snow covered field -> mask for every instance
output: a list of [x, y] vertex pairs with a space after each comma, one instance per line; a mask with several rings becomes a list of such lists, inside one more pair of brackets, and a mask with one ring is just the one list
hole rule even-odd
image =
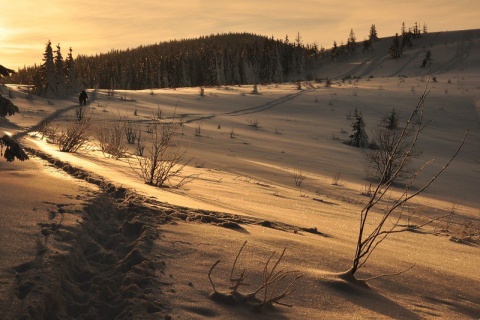
[[[118, 318], [140, 317], [158, 319], [170, 314], [172, 318], [252, 318], [250, 308], [219, 303], [207, 298], [213, 290], [207, 275], [213, 263], [222, 260], [211, 274], [218, 291], [227, 291], [231, 265], [244, 241], [248, 242], [236, 268], [247, 271], [248, 292], [261, 282], [262, 270], [271, 252], [287, 249], [279, 268], [298, 271], [302, 276], [294, 285], [295, 291], [282, 301], [294, 307], [277, 306], [255, 314], [255, 318], [273, 319], [368, 318], [478, 318], [480, 314], [479, 238], [480, 116], [480, 30], [429, 34], [399, 61], [385, 57], [386, 39], [371, 52], [357, 55], [349, 61], [328, 64], [315, 71], [318, 77], [334, 79], [331, 88], [316, 82], [303, 82], [301, 91], [295, 83], [258, 85], [259, 94], [252, 94], [252, 86], [206, 87], [202, 97], [199, 87], [116, 92], [110, 97], [105, 89], [89, 93], [94, 126], [102, 119], [124, 117], [139, 124], [144, 135], [151, 125], [176, 117], [181, 123], [181, 141], [191, 161], [182, 174], [197, 177], [180, 188], [156, 188], [145, 184], [132, 167], [138, 167], [132, 145], [128, 156], [115, 159], [104, 156], [94, 141], [76, 153], [60, 153], [56, 145], [47, 143], [33, 127], [48, 115], [61, 127], [75, 117], [75, 98], [48, 100], [37, 97], [30, 100], [12, 84], [13, 101], [22, 112], [0, 122], [0, 129], [18, 137], [32, 154], [36, 149], [40, 153], [27, 162], [0, 163], [2, 182], [1, 216], [0, 318], [17, 318], [26, 313], [31, 317]], [[394, 108], [404, 120], [427, 88], [424, 120], [431, 121], [421, 134], [419, 145], [422, 155], [414, 161], [417, 166], [434, 159], [415, 181], [417, 187], [427, 182], [450, 158], [469, 129], [465, 145], [450, 167], [430, 188], [412, 201], [408, 208], [417, 222], [454, 212], [453, 216], [413, 232], [394, 234], [382, 243], [358, 276], [362, 278], [397, 272], [415, 265], [410, 271], [394, 277], [384, 277], [369, 281], [369, 290], [334, 275], [351, 267], [357, 239], [360, 212], [369, 198], [363, 195], [367, 187], [363, 150], [343, 144], [350, 134], [352, 120], [346, 117], [356, 108], [363, 113], [369, 135], [378, 122]], [[432, 74], [437, 81], [430, 81], [425, 69], [419, 68], [426, 48], [433, 52]], [[306, 175], [300, 187], [295, 185], [294, 172], [300, 170]], [[388, 202], [380, 203], [374, 214], [386, 209]], [[402, 186], [396, 186], [393, 193], [403, 192]]]

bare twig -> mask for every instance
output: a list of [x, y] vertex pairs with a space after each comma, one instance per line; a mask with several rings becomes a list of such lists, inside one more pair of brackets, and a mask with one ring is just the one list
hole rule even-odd
[[413, 265], [412, 265], [406, 269], [395, 273], [383, 274], [376, 276], [364, 279], [361, 280], [363, 281], [368, 281], [381, 278], [384, 277], [394, 276], [398, 276], [399, 275], [407, 272], [416, 266], [415, 264]]
[[[279, 257], [270, 268], [274, 256], [276, 252], [272, 252], [264, 265], [262, 273], [262, 284], [258, 286], [255, 290], [247, 294], [242, 294], [237, 290], [242, 286], [248, 286], [244, 282], [246, 278], [246, 270], [244, 269], [238, 277], [234, 275], [239, 258], [246, 245], [247, 241], [245, 241], [238, 252], [234, 260], [231, 270], [229, 279], [232, 284], [229, 288], [230, 294], [222, 294], [217, 291], [211, 279], [211, 273], [220, 261], [219, 259], [210, 269], [208, 276], [215, 293], [223, 298], [229, 298], [240, 303], [245, 303], [253, 307], [261, 307], [275, 303], [286, 306], [291, 306], [280, 301], [293, 292], [293, 286], [301, 276], [297, 271], [288, 271], [282, 270], [276, 271], [285, 254], [286, 249], [285, 247]], [[263, 289], [263, 296], [261, 300], [256, 297]], [[278, 287], [285, 287], [281, 292], [277, 292]], [[293, 276], [291, 280], [289, 280]]]
[[[464, 135], [463, 139], [457, 149], [446, 164], [428, 181], [424, 185], [414, 192], [409, 193], [415, 179], [431, 161], [416, 170], [402, 195], [397, 198], [390, 207], [386, 208], [380, 220], [376, 222], [372, 231], [367, 234], [366, 226], [370, 224], [369, 214], [374, 207], [382, 200], [398, 178], [407, 164], [418, 141], [421, 131], [426, 127], [422, 125], [423, 113], [422, 109], [427, 95], [427, 86], [407, 121], [400, 134], [395, 136], [395, 142], [388, 157], [387, 157], [379, 183], [372, 190], [369, 200], [363, 209], [360, 214], [360, 224], [355, 255], [350, 272], [353, 276], [359, 268], [363, 267], [379, 244], [383, 242], [390, 234], [404, 232], [413, 230], [410, 226], [405, 227], [401, 227], [399, 223], [402, 216], [402, 210], [390, 228], [386, 228], [385, 223], [396, 210], [404, 207], [406, 203], [426, 190], [448, 167], [456, 157], [465, 143], [468, 131]], [[427, 225], [445, 216], [441, 216], [429, 220], [414, 228], [414, 230]], [[412, 130], [414, 133], [409, 145], [405, 145], [405, 138], [409, 136]], [[395, 161], [395, 171], [391, 169]], [[417, 126], [414, 130], [412, 129], [412, 125]]]
[[211, 278], [211, 274], [216, 266], [221, 262], [221, 260], [217, 260], [212, 266], [209, 271], [208, 273], [208, 277], [213, 289], [216, 294], [217, 292], [217, 291], [215, 287], [214, 283]]

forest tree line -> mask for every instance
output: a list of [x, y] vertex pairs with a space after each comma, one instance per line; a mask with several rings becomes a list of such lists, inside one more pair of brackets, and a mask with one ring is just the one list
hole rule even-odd
[[[303, 44], [300, 34], [291, 42], [287, 35], [283, 41], [248, 33], [233, 33], [205, 36], [194, 39], [176, 40], [124, 50], [111, 50], [110, 52], [93, 55], [79, 55], [73, 60], [71, 47], [67, 59], [63, 59], [59, 43], [54, 51], [49, 40], [47, 44], [42, 65], [19, 69], [8, 81], [15, 83], [31, 85], [34, 94], [48, 96], [61, 96], [77, 91], [81, 88], [98, 88], [116, 90], [137, 90], [153, 88], [174, 88], [179, 87], [276, 83], [302, 79], [313, 80], [314, 76], [310, 71], [329, 61], [339, 61], [355, 53], [360, 48], [367, 52], [373, 48], [373, 43], [379, 40], [375, 26], [372, 24], [367, 38], [361, 43], [357, 43], [354, 31], [351, 29], [347, 42], [337, 45], [335, 40], [331, 49], [318, 48], [316, 44]], [[402, 49], [407, 46], [412, 46], [411, 40], [421, 36], [418, 24], [407, 30], [403, 23], [401, 40], [397, 33], [388, 54], [393, 58], [402, 56]]]
[[299, 34], [294, 42], [289, 42], [288, 37], [283, 41], [247, 33], [232, 33], [201, 37], [196, 39], [178, 40], [124, 50], [116, 50], [90, 56], [80, 55], [74, 60], [67, 59], [69, 66], [74, 66], [74, 76], [71, 75], [71, 68], [55, 66], [62, 63], [59, 44], [56, 51], [52, 51], [50, 41], [48, 42], [42, 66], [24, 67], [10, 78], [11, 82], [34, 85], [36, 94], [47, 94], [53, 89], [51, 83], [62, 84], [69, 73], [71, 81], [81, 81], [83, 87], [94, 88], [127, 89], [135, 90], [153, 88], [170, 88], [192, 86], [231, 85], [261, 83], [280, 83], [295, 77], [302, 78], [305, 70], [317, 67], [320, 52], [315, 45], [303, 45]]

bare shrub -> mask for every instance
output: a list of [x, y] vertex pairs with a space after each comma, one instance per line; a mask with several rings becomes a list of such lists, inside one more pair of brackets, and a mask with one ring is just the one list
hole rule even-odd
[[56, 141], [60, 151], [65, 152], [75, 152], [83, 146], [88, 140], [90, 134], [91, 124], [91, 116], [85, 117], [80, 121], [72, 121], [68, 123], [65, 129], [60, 132], [58, 137]]
[[373, 140], [375, 141], [374, 149], [363, 153], [365, 159], [369, 166], [373, 168], [374, 177], [378, 179], [383, 183], [388, 182], [396, 172], [395, 177], [397, 181], [404, 180], [413, 177], [415, 171], [410, 167], [413, 159], [420, 157], [421, 153], [415, 149], [411, 148], [411, 139], [414, 132], [410, 129], [407, 131], [403, 130], [389, 129], [385, 127], [377, 127], [374, 132], [374, 136]]
[[306, 175], [302, 167], [298, 166], [293, 169], [292, 177], [293, 176], [295, 184], [298, 187], [300, 187], [306, 177]]
[[333, 176], [332, 179], [332, 185], [334, 185], [338, 186], [342, 185], [341, 178], [341, 173], [338, 171], [336, 171]]
[[[401, 146], [404, 142], [404, 138], [413, 126], [414, 130], [413, 136], [406, 148], [407, 148], [389, 179], [381, 178], [379, 183], [372, 188], [371, 194], [367, 203], [360, 213], [360, 224], [357, 241], [356, 249], [351, 269], [344, 274], [344, 277], [348, 279], [355, 279], [354, 276], [358, 269], [363, 268], [377, 247], [391, 234], [416, 230], [444, 217], [439, 215], [420, 224], [412, 226], [409, 222], [407, 225], [399, 223], [404, 219], [404, 211], [407, 210], [406, 205], [409, 201], [423, 192], [445, 171], [458, 154], [465, 141], [468, 131], [457, 149], [445, 165], [433, 175], [433, 177], [424, 184], [415, 190], [411, 190], [415, 179], [423, 170], [428, 164], [428, 162], [417, 170], [406, 186], [404, 192], [398, 196], [394, 196], [390, 191], [394, 183], [400, 175], [408, 161], [409, 155], [415, 147], [419, 138], [422, 128], [421, 116], [427, 93], [426, 88], [418, 102], [412, 111], [393, 147], [391, 154], [395, 155], [402, 149]], [[380, 201], [391, 198], [379, 218], [370, 215], [373, 209], [379, 206]], [[394, 157], [390, 157], [386, 164], [386, 168], [393, 165]], [[412, 121], [419, 116], [418, 121]], [[411, 270], [412, 266], [404, 271]], [[402, 272], [390, 274], [397, 275]], [[381, 275], [374, 278], [376, 278], [387, 275]]]
[[137, 139], [136, 155], [139, 156], [143, 156], [143, 155], [145, 148], [145, 144], [142, 139], [141, 135], [141, 131], [140, 130]]
[[163, 111], [160, 107], [159, 105], [157, 108], [157, 110], [156, 119], [159, 120], [161, 120], [163, 117]]
[[218, 260], [213, 264], [208, 273], [208, 277], [214, 291], [210, 296], [211, 299], [217, 301], [227, 301], [238, 304], [241, 304], [258, 309], [276, 304], [292, 307], [280, 301], [288, 296], [294, 291], [293, 286], [302, 276], [298, 271], [290, 270], [278, 270], [278, 267], [284, 257], [286, 249], [284, 248], [282, 252], [274, 262], [275, 250], [269, 257], [265, 263], [262, 272], [262, 283], [258, 285], [249, 293], [244, 294], [238, 291], [241, 288], [247, 286], [246, 279], [247, 278], [245, 269], [238, 275], [235, 269], [241, 254], [247, 242], [245, 241], [236, 256], [231, 269], [229, 281], [230, 281], [229, 293], [218, 292], [212, 279], [211, 275], [216, 266], [222, 261]]
[[98, 142], [100, 148], [105, 157], [111, 157], [117, 159], [125, 155], [126, 150], [127, 150], [124, 137], [125, 131], [125, 123], [119, 117], [114, 119], [104, 119], [100, 120], [96, 127], [94, 134]]
[[373, 194], [373, 187], [372, 182], [371, 180], [367, 178], [365, 181], [365, 182], [362, 187], [361, 194], [361, 195], [369, 197]]
[[125, 133], [126, 139], [128, 144], [135, 144], [136, 140], [137, 142], [137, 137], [139, 134], [139, 125], [137, 122], [131, 121], [127, 119], [124, 129], [125, 129]]
[[50, 120], [46, 119], [44, 119], [40, 122], [39, 127], [38, 131], [42, 134], [41, 139], [46, 138], [47, 143], [56, 143], [58, 132], [58, 126], [53, 124]]
[[253, 119], [247, 119], [248, 126], [256, 128], [259, 128], [259, 125], [260, 123], [258, 119], [251, 120]]
[[144, 181], [147, 184], [159, 187], [165, 186], [167, 182], [171, 186], [178, 186], [183, 185], [190, 177], [185, 177], [178, 183], [174, 185], [171, 179], [180, 176], [184, 168], [190, 161], [185, 159], [187, 150], [180, 147], [179, 134], [179, 123], [174, 120], [170, 122], [165, 122], [153, 127], [151, 134], [151, 142], [145, 146], [145, 151], [140, 152], [145, 156], [137, 156], [139, 169], [134, 169]]
[[201, 125], [202, 124], [198, 123], [195, 129], [195, 136], [200, 137], [202, 135], [201, 132]]

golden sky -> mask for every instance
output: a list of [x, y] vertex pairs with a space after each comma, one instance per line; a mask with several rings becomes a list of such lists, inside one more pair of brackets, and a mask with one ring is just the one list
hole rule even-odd
[[284, 40], [286, 34], [293, 41], [299, 31], [304, 43], [315, 43], [328, 49], [336, 39], [337, 43], [346, 42], [351, 28], [355, 31], [357, 41], [362, 41], [368, 34], [371, 24], [375, 24], [380, 37], [391, 36], [400, 31], [402, 21], [408, 27], [417, 22], [422, 26], [426, 24], [430, 32], [450, 30], [479, 29], [480, 0], [405, 0], [401, 1], [355, 0], [234, 0], [149, 0], [84, 0], [80, 1], [52, 0], [0, 0], [0, 64], [13, 69], [26, 65], [41, 64], [46, 42], [51, 39], [53, 45], [60, 43], [64, 58], [72, 46], [74, 56], [107, 52], [112, 49], [124, 49], [176, 39], [191, 38], [218, 33], [235, 32], [249, 32]]

